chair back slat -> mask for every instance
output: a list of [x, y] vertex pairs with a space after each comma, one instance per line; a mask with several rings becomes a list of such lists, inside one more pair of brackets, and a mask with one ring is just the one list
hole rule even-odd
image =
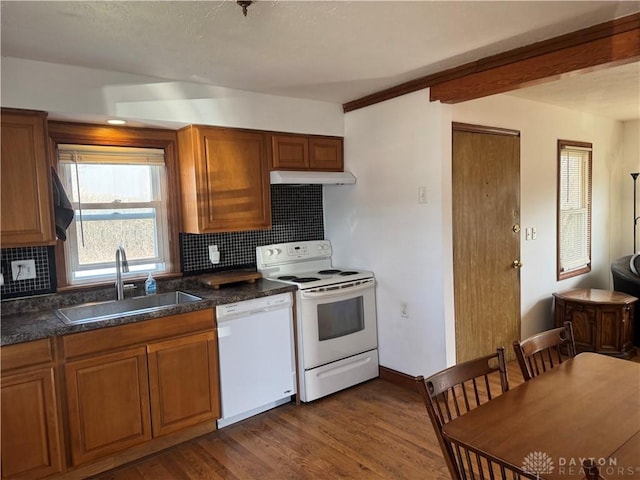
[[513, 348], [525, 381], [539, 375], [560, 364], [565, 360], [576, 355], [574, 336], [571, 322], [566, 321], [564, 326], [536, 334], [520, 342], [516, 341], [513, 342]]
[[478, 452], [454, 444], [452, 446], [457, 464], [460, 466], [460, 475], [451, 477], [455, 480], [461, 479], [466, 480], [519, 480], [527, 478], [536, 479], [535, 474], [528, 474], [514, 469], [504, 464], [494, 460]]
[[418, 377], [417, 384], [420, 391], [451, 475], [453, 479], [474, 480], [478, 478], [494, 478], [489, 470], [478, 468], [478, 459], [468, 451], [452, 444], [444, 437], [442, 429], [448, 422], [467, 413], [509, 389], [504, 352], [504, 348], [500, 347], [495, 354], [489, 355], [453, 366], [435, 374], [426, 379]]

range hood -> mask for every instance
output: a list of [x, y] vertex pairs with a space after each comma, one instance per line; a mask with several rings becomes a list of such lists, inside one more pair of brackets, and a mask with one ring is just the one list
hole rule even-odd
[[310, 171], [270, 171], [270, 184], [323, 184], [332, 185], [355, 184], [356, 180], [355, 176], [349, 172], [332, 172]]

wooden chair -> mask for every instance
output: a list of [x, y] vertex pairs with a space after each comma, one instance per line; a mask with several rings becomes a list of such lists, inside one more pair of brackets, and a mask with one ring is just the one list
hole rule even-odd
[[567, 358], [574, 357], [576, 354], [575, 344], [571, 322], [567, 321], [564, 326], [536, 334], [520, 342], [516, 341], [513, 342], [513, 348], [525, 381], [527, 381], [536, 376], [552, 368]]
[[[415, 381], [423, 397], [426, 408], [451, 476], [454, 480], [472, 478], [507, 478], [504, 468], [477, 454], [453, 444], [445, 438], [442, 429], [447, 423], [495, 397], [509, 390], [504, 353], [504, 348], [500, 347], [496, 353], [453, 366], [435, 374], [426, 379], [420, 375]], [[511, 478], [519, 478], [515, 472]], [[498, 470], [497, 476], [493, 471]], [[487, 474], [490, 469], [492, 474]]]

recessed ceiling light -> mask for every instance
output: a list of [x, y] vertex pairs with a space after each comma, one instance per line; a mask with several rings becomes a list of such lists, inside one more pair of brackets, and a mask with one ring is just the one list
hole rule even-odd
[[126, 124], [126, 121], [119, 119], [110, 119], [106, 122], [112, 125], [122, 125]]

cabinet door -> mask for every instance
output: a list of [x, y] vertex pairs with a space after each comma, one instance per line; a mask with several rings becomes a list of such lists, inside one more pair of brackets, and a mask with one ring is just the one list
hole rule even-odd
[[197, 167], [200, 182], [198, 188], [199, 229], [201, 233], [265, 229], [271, 226], [270, 190], [266, 138], [264, 134], [260, 133], [209, 128], [200, 128], [200, 161]]
[[343, 171], [343, 143], [342, 139], [336, 138], [327, 138], [311, 137], [309, 140], [309, 167], [313, 170], [336, 171]]
[[1, 392], [2, 479], [32, 479], [43, 478], [63, 470], [57, 405], [54, 384], [53, 370], [50, 366], [27, 372], [3, 376]]
[[309, 168], [309, 142], [307, 138], [303, 136], [289, 135], [272, 135], [272, 169], [277, 170], [305, 170]]
[[1, 213], [0, 220], [1, 242], [3, 248], [22, 246], [54, 244], [55, 240], [51, 192], [51, 181], [50, 168], [47, 159], [45, 143], [46, 121], [44, 114], [26, 114], [3, 111], [1, 119]]
[[565, 319], [572, 322], [575, 344], [578, 352], [593, 351], [597, 351], [596, 344], [596, 309], [590, 306], [586, 306], [579, 304], [565, 304]]
[[601, 306], [599, 313], [599, 318], [597, 324], [597, 338], [596, 351], [602, 353], [620, 353], [622, 350], [622, 338], [624, 326], [622, 320], [622, 309], [625, 307], [615, 306]]
[[151, 409], [154, 436], [162, 435], [209, 420], [214, 420], [220, 417], [220, 406], [218, 382], [218, 364], [217, 339], [213, 331], [204, 333], [160, 342], [148, 345], [149, 374], [151, 397]]
[[633, 305], [623, 307], [622, 314], [622, 351], [627, 352], [633, 351], [634, 325], [633, 326], [635, 311], [635, 306]]
[[98, 356], [67, 363], [65, 367], [72, 460], [74, 465], [82, 464], [147, 441], [151, 438], [147, 363], [145, 346], [114, 353]]

